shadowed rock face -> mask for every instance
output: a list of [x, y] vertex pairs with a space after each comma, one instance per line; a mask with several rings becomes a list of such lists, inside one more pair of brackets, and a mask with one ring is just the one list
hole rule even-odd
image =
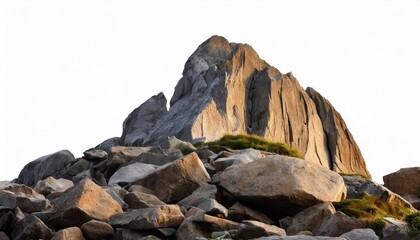
[[[360, 151], [341, 117], [331, 104], [318, 93], [310, 88], [306, 91], [302, 88], [296, 78], [290, 73], [284, 74], [261, 59], [252, 47], [246, 44], [229, 43], [225, 38], [218, 36], [213, 36], [199, 46], [186, 62], [182, 77], [176, 86], [174, 94], [170, 102], [171, 107], [167, 113], [160, 103], [155, 105], [162, 117], [145, 122], [149, 127], [147, 131], [130, 129], [132, 138], [137, 140], [122, 142], [126, 145], [141, 143], [146, 146], [151, 145], [162, 145], [166, 140], [168, 136], [175, 136], [179, 139], [193, 142], [201, 140], [212, 141], [220, 138], [226, 134], [255, 134], [270, 140], [283, 142], [296, 149], [309, 161], [314, 162], [338, 172], [359, 174], [370, 178]], [[133, 117], [133, 113], [125, 121], [123, 139], [127, 134], [127, 125], [134, 126], [126, 123]], [[157, 101], [148, 100], [144, 105]], [[134, 136], [137, 131], [142, 133]]]

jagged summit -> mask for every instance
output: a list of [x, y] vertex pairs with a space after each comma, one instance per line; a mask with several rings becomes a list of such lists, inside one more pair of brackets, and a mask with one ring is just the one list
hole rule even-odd
[[253, 48], [247, 44], [231, 43], [222, 36], [212, 36], [198, 47], [186, 62], [182, 77], [177, 84], [168, 111], [161, 95], [154, 96], [132, 112], [125, 122], [121, 141], [122, 145], [147, 146], [163, 145], [168, 136], [175, 136], [180, 139], [192, 142], [201, 141], [212, 141], [220, 138], [226, 134], [255, 134], [270, 140], [283, 142], [299, 150], [306, 160], [317, 163], [337, 172], [360, 174], [370, 178], [362, 154], [340, 115], [327, 100], [310, 87], [305, 91], [292, 73], [284, 74], [261, 59]]

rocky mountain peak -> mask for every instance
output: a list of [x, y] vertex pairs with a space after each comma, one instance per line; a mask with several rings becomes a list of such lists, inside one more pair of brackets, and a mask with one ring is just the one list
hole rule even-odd
[[[261, 59], [253, 48], [247, 44], [231, 43], [221, 36], [212, 36], [198, 47], [186, 62], [182, 77], [177, 84], [167, 112], [165, 104], [154, 104], [155, 100], [148, 100], [130, 114], [126, 121], [133, 124], [125, 124], [121, 144], [133, 146], [151, 145], [155, 146], [162, 145], [170, 135], [189, 142], [217, 140], [226, 134], [255, 134], [273, 141], [283, 142], [299, 151], [306, 160], [316, 163], [338, 172], [359, 174], [370, 178], [361, 152], [340, 115], [328, 101], [311, 88], [306, 91], [291, 73], [284, 74]], [[139, 116], [149, 116], [147, 119]], [[156, 111], [157, 115], [151, 114]]]

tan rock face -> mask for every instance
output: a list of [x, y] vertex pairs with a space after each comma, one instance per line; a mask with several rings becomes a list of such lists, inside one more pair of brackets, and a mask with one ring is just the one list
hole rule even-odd
[[174, 203], [188, 196], [201, 185], [211, 181], [210, 177], [205, 169], [203, 164], [196, 153], [192, 153], [171, 163], [166, 164], [158, 168], [154, 171], [132, 183], [134, 185], [141, 185], [152, 190], [161, 201], [168, 203]]
[[146, 135], [142, 133], [143, 145], [158, 145], [163, 143], [168, 136], [175, 136], [180, 139], [194, 142], [201, 140], [212, 141], [220, 138], [226, 134], [256, 134], [270, 140], [281, 142], [299, 150], [306, 160], [314, 162], [337, 172], [356, 173], [370, 178], [362, 155], [339, 113], [321, 95], [310, 88], [306, 91], [302, 88], [296, 78], [290, 73], [284, 74], [261, 59], [251, 46], [244, 44], [229, 43], [224, 37], [213, 36], [198, 47], [196, 51], [192, 54], [185, 65], [183, 76], [176, 86], [169, 111], [156, 121]]
[[346, 195], [346, 189], [342, 177], [336, 173], [310, 162], [299, 159], [283, 156], [275, 155], [266, 157], [251, 163], [233, 166], [225, 170], [220, 177], [220, 185], [238, 199], [249, 203], [258, 205], [262, 208], [270, 206], [270, 212], [277, 211], [285, 213], [307, 207], [324, 202], [335, 202], [343, 200]]
[[107, 221], [111, 216], [122, 212], [122, 208], [107, 192], [90, 180], [87, 179], [80, 182], [66, 192], [61, 196], [55, 200], [55, 205], [52, 211], [52, 213], [48, 220], [49, 225], [65, 227], [80, 226], [84, 223], [93, 219], [103, 221]]

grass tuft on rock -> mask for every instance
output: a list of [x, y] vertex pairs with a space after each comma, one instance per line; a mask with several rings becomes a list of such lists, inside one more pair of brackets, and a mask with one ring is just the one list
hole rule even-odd
[[402, 220], [405, 216], [411, 213], [411, 210], [400, 204], [391, 202], [387, 202], [382, 200], [377, 196], [372, 196], [365, 192], [362, 192], [357, 199], [347, 199], [341, 202], [333, 203], [336, 209], [346, 214], [346, 215], [354, 217], [363, 221], [365, 225], [365, 227], [373, 229], [378, 236], [382, 236], [382, 230], [385, 226], [384, 217], [391, 217]]
[[196, 147], [208, 146], [210, 150], [217, 152], [227, 149], [235, 149], [239, 150], [249, 148], [251, 148], [264, 151], [271, 152], [282, 155], [290, 156], [292, 157], [303, 158], [296, 149], [290, 148], [286, 144], [277, 142], [272, 142], [258, 136], [254, 135], [226, 135], [219, 140], [211, 142], [203, 143]]

